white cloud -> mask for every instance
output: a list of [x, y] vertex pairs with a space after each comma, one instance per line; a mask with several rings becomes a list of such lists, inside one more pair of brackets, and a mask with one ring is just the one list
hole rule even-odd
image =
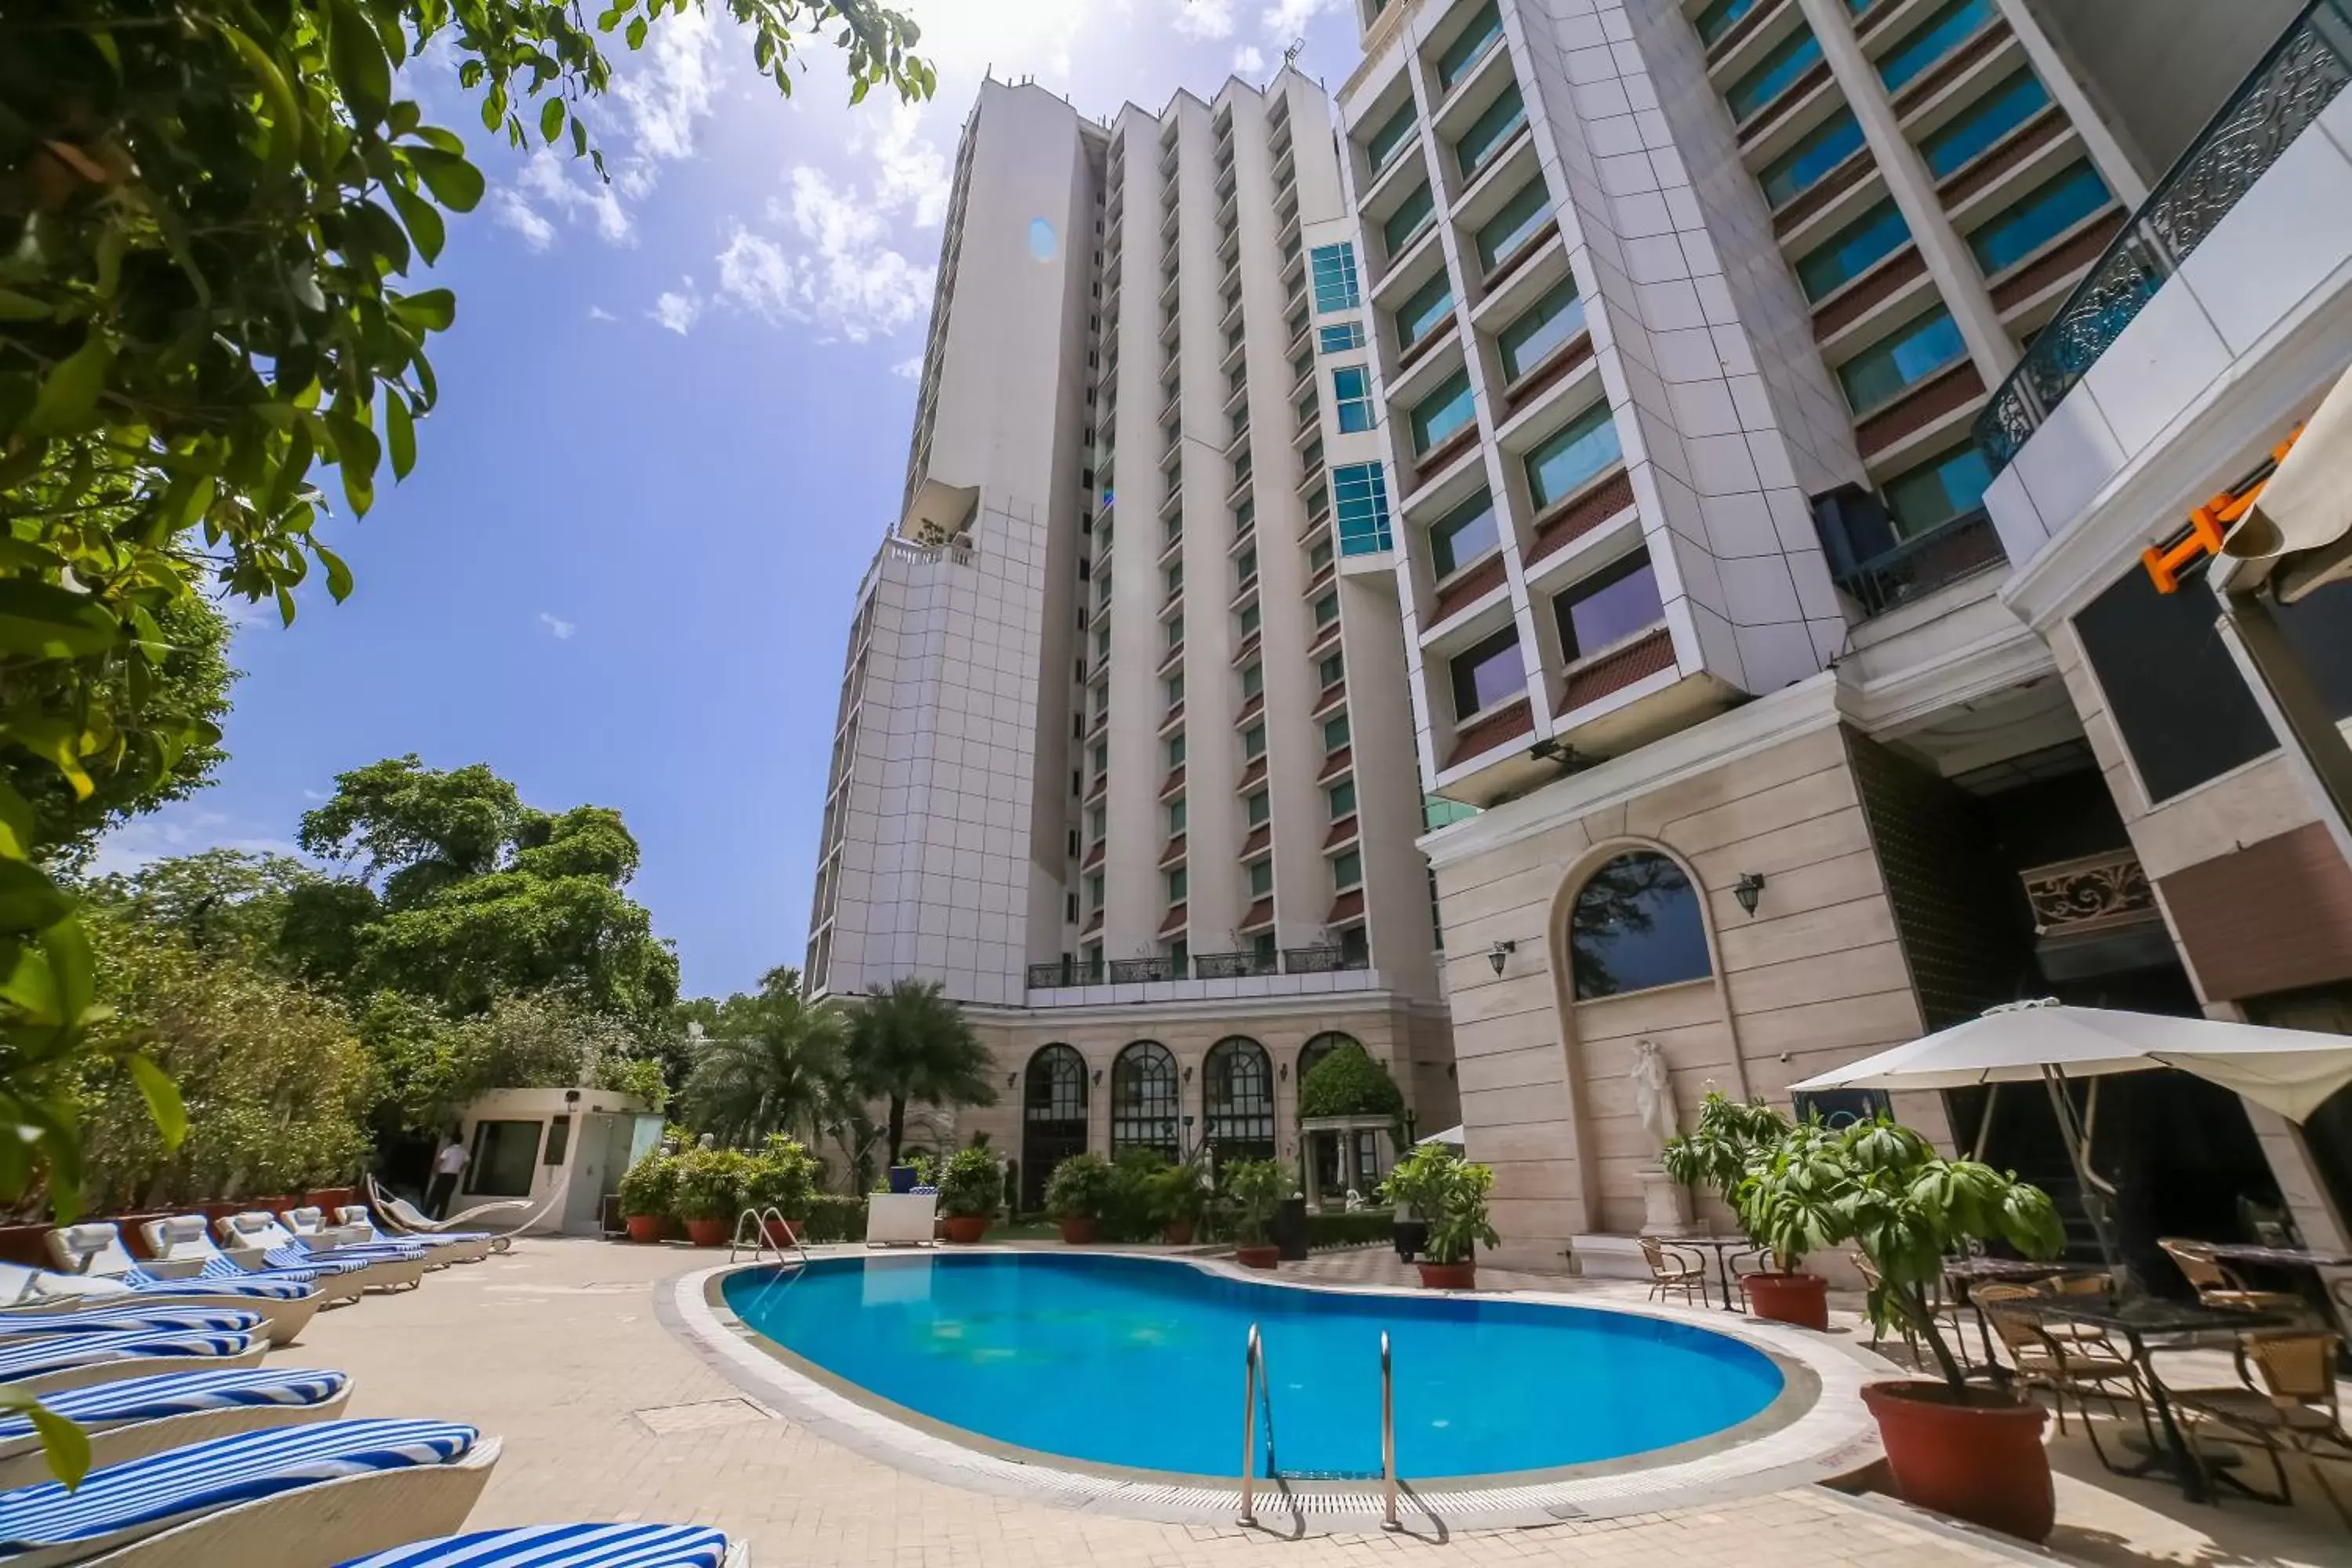
[[538, 623], [557, 640], [570, 640], [577, 630], [576, 623], [561, 618], [549, 612], [541, 611], [537, 617]]
[[530, 251], [544, 251], [552, 242], [556, 235], [552, 223], [511, 189], [502, 188], [493, 195], [491, 213], [496, 222], [517, 232]]
[[802, 243], [792, 252], [776, 239], [734, 221], [719, 257], [718, 296], [772, 322], [793, 321], [814, 323], [829, 334], [857, 343], [892, 332], [921, 318], [929, 301], [936, 269], [914, 263], [889, 245], [889, 226], [870, 200], [812, 165], [797, 165], [790, 172], [788, 197], [770, 202], [767, 220]]
[[521, 193], [514, 201], [547, 221], [535, 208], [543, 208], [571, 219], [585, 216], [607, 243], [623, 244], [634, 240], [634, 224], [614, 186], [596, 180], [591, 164], [543, 147], [535, 151], [520, 174]]
[[1236, 26], [1234, 13], [1234, 0], [1179, 0], [1172, 26], [1180, 36], [1192, 39], [1222, 39], [1231, 36]]
[[691, 277], [682, 279], [680, 289], [666, 291], [658, 296], [648, 316], [659, 325], [680, 335], [688, 333], [702, 313], [705, 302], [694, 287]]
[[1336, 8], [1337, 0], [1276, 0], [1261, 14], [1261, 25], [1267, 38], [1278, 46], [1286, 47], [1295, 38], [1303, 37], [1311, 19], [1320, 13]]
[[89, 868], [94, 875], [129, 874], [154, 860], [222, 847], [257, 854], [300, 857], [299, 847], [289, 841], [260, 833], [221, 812], [182, 801], [121, 825], [99, 842]]
[[910, 381], [919, 380], [922, 372], [923, 363], [922, 356], [918, 355], [901, 361], [890, 366], [892, 374]]
[[875, 205], [887, 213], [908, 212], [918, 226], [935, 226], [943, 219], [950, 190], [949, 162], [936, 143], [915, 134], [922, 113], [919, 105], [893, 105], [886, 118], [876, 116], [857, 121], [849, 142], [851, 152], [870, 152], [877, 167], [874, 191]]
[[697, 6], [663, 17], [655, 26], [641, 66], [620, 81], [611, 96], [624, 107], [635, 156], [656, 160], [678, 160], [693, 155], [695, 122], [709, 114], [723, 74], [721, 46], [711, 15]]
[[618, 320], [614, 314], [600, 306], [592, 304], [587, 312], [590, 319], [602, 321], [610, 322]]
[[1259, 48], [1253, 45], [1245, 45], [1236, 50], [1234, 57], [1234, 70], [1246, 77], [1253, 77], [1264, 69], [1265, 57]]

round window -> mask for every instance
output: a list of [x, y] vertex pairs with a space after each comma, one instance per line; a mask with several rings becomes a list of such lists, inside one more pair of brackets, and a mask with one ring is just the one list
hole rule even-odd
[[1029, 247], [1034, 258], [1040, 262], [1049, 262], [1055, 258], [1058, 240], [1055, 228], [1049, 221], [1041, 216], [1033, 219], [1028, 231]]

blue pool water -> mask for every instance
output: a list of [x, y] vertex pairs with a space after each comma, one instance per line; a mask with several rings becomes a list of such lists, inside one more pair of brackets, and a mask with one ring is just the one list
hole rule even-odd
[[1392, 1341], [1399, 1474], [1430, 1479], [1548, 1468], [1619, 1458], [1706, 1436], [1758, 1415], [1781, 1392], [1782, 1375], [1768, 1357], [1727, 1335], [1631, 1314], [1487, 1299], [1360, 1295], [1264, 1285], [1224, 1278], [1180, 1262], [1103, 1256], [1034, 1253], [867, 1257], [818, 1261], [799, 1271], [750, 1270], [725, 1279], [727, 1304], [752, 1329], [827, 1372], [913, 1412], [1005, 1444], [1080, 1460], [1231, 1479], [1240, 1467], [1244, 1349], [1250, 1324], [1260, 1325], [1270, 1379], [1274, 1468], [1285, 1473], [1378, 1474], [1378, 1344], [1384, 1328]]

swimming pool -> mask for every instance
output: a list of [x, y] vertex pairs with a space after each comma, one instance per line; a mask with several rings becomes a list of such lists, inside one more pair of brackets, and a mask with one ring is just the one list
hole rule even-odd
[[1346, 1293], [1254, 1283], [1172, 1260], [1063, 1252], [877, 1256], [818, 1260], [799, 1270], [751, 1269], [725, 1277], [724, 1301], [747, 1326], [824, 1372], [915, 1414], [1004, 1445], [1093, 1463], [1231, 1479], [1239, 1468], [1244, 1347], [1250, 1324], [1260, 1325], [1271, 1392], [1260, 1415], [1260, 1471], [1299, 1478], [1378, 1475], [1379, 1334], [1392, 1340], [1398, 1472], [1408, 1479], [1441, 1479], [1544, 1469], [1625, 1458], [1707, 1436], [1758, 1416], [1783, 1392], [1782, 1372], [1769, 1356], [1733, 1338], [1684, 1323], [1614, 1311], [1483, 1298]]

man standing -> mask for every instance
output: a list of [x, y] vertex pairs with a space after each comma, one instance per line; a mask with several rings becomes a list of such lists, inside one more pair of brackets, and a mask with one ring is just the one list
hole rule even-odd
[[453, 1128], [446, 1143], [436, 1154], [426, 1196], [426, 1211], [436, 1220], [446, 1218], [448, 1204], [457, 1189], [459, 1180], [469, 1160], [468, 1152], [460, 1139], [458, 1130]]

